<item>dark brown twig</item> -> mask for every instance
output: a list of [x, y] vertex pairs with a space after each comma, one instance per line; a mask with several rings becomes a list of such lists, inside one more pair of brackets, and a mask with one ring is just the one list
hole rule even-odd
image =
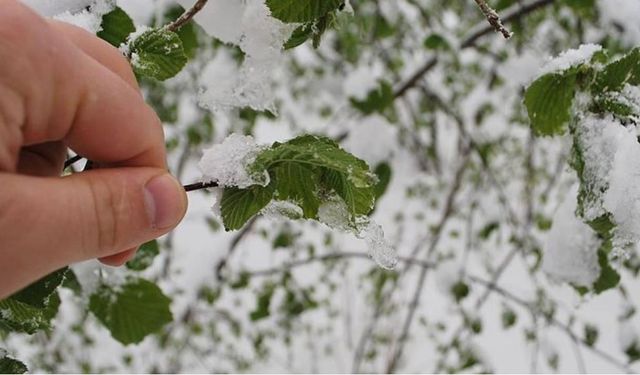
[[219, 186], [217, 182], [213, 181], [208, 181], [210, 182], [202, 182], [185, 185], [184, 186], [185, 191], [188, 192], [205, 189], [210, 188], [218, 187]]
[[195, 4], [189, 9], [184, 12], [179, 18], [164, 27], [168, 30], [174, 32], [178, 30], [191, 20], [206, 4], [209, 0], [197, 0]]
[[506, 39], [511, 38], [512, 34], [509, 30], [506, 29], [500, 17], [496, 11], [492, 7], [487, 4], [485, 0], [475, 0], [476, 4], [477, 4], [489, 23], [493, 28], [496, 32], [500, 32], [504, 37]]

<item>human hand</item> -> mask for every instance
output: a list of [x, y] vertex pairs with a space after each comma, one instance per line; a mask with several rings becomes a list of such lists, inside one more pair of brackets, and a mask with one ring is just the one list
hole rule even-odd
[[[161, 124], [156, 115], [144, 102], [128, 62], [115, 48], [83, 30], [69, 25], [45, 20], [15, 0], [2, 0], [0, 4], [0, 300], [52, 271], [78, 261], [96, 258], [109, 265], [121, 265], [133, 256], [138, 246], [171, 230], [183, 218], [187, 204], [186, 195], [178, 182], [168, 174], [165, 160], [166, 154]], [[60, 178], [67, 147], [97, 163], [99, 169]]]

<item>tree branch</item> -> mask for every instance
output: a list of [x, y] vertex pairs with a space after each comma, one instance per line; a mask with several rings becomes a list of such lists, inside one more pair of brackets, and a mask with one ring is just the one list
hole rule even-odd
[[512, 34], [509, 30], [506, 29], [500, 17], [496, 11], [492, 7], [487, 4], [485, 0], [475, 0], [476, 4], [477, 4], [487, 20], [496, 32], [500, 32], [504, 37], [506, 39], [511, 38]]
[[208, 0], [197, 0], [195, 4], [189, 9], [184, 12], [179, 18], [165, 26], [166, 29], [173, 32], [177, 31], [187, 23], [207, 4]]

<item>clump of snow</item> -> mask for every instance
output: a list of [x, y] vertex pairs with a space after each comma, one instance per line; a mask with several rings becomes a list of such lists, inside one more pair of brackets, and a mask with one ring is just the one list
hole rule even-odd
[[590, 193], [585, 196], [583, 218], [588, 221], [593, 220], [607, 213], [611, 214], [612, 221], [616, 226], [613, 233], [613, 246], [617, 253], [624, 252], [633, 247], [640, 241], [640, 185], [637, 181], [640, 176], [640, 166], [637, 162], [640, 158], [640, 145], [637, 140], [636, 130], [634, 126], [625, 127], [611, 115], [600, 117], [593, 115], [589, 115], [580, 122], [578, 130], [579, 141], [583, 148], [583, 155], [585, 163], [583, 179]]
[[49, 17], [55, 16], [67, 12], [74, 12], [79, 11], [91, 5], [95, 0], [22, 0], [23, 3], [27, 5], [42, 16]]
[[[200, 94], [199, 103], [205, 107], [211, 109], [247, 106], [257, 110], [274, 110], [274, 97], [271, 91], [274, 73], [281, 66], [283, 45], [289, 37], [293, 28], [270, 16], [270, 12], [263, 0], [212, 0], [194, 19], [210, 35], [226, 43], [238, 45], [245, 54], [245, 58], [241, 67], [233, 75], [225, 77], [226, 84], [221, 85], [219, 80], [203, 79], [203, 89]], [[178, 0], [181, 5], [188, 7], [192, 5], [191, 0]]]
[[265, 170], [265, 175], [257, 176], [249, 173], [247, 169], [250, 164], [254, 161], [256, 156], [263, 148], [255, 143], [253, 137], [235, 134], [232, 134], [220, 144], [215, 145], [205, 151], [198, 165], [205, 181], [216, 181], [220, 186], [227, 187], [235, 186], [241, 188], [246, 188], [253, 185], [259, 185], [266, 186], [269, 182], [269, 177]]
[[369, 250], [369, 254], [380, 267], [391, 270], [394, 269], [398, 262], [398, 256], [394, 247], [385, 239], [382, 227], [371, 219], [368, 224], [357, 236], [365, 241]]
[[541, 70], [540, 75], [550, 73], [561, 72], [589, 61], [595, 53], [601, 51], [602, 49], [601, 45], [591, 44], [583, 44], [577, 49], [571, 49], [562, 53], [558, 56], [549, 60], [543, 67]]
[[607, 213], [603, 206], [603, 194], [608, 187], [609, 174], [613, 167], [615, 154], [618, 144], [618, 126], [612, 117], [602, 118], [592, 115], [588, 115], [580, 120], [577, 130], [577, 141], [582, 152], [582, 157], [584, 161], [583, 177], [585, 189], [588, 193], [584, 196], [582, 217], [587, 221], [596, 219]]
[[213, 203], [211, 207], [212, 214], [213, 214], [215, 218], [220, 219], [222, 218], [221, 209], [221, 203], [224, 190], [223, 188], [210, 188], [209, 190], [212, 194], [211, 199], [212, 197]]
[[103, 15], [114, 9], [114, 5], [113, 1], [105, 0], [94, 0], [92, 1], [27, 1], [27, 4], [37, 10], [40, 14], [51, 17], [56, 20], [68, 23], [84, 29], [94, 34], [101, 30], [101, 24]]
[[577, 204], [577, 188], [574, 187], [557, 210], [554, 216], [552, 227], [548, 234], [543, 259], [543, 270], [553, 279], [568, 282], [580, 286], [590, 287], [599, 276], [600, 268], [598, 261], [597, 251], [601, 244], [600, 240], [592, 229], [578, 218], [575, 213]]
[[303, 209], [295, 203], [287, 201], [279, 200], [272, 200], [261, 212], [262, 215], [269, 218], [284, 218], [296, 220], [297, 219], [301, 219], [304, 215]]

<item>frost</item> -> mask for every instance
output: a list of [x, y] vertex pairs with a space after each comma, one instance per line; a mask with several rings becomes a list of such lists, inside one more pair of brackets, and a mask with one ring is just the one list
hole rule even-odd
[[600, 268], [598, 261], [597, 251], [601, 243], [596, 233], [575, 214], [577, 203], [577, 188], [573, 188], [555, 213], [552, 227], [548, 234], [543, 259], [543, 269], [552, 279], [572, 283], [578, 286], [590, 287], [599, 276]]
[[[274, 97], [271, 89], [274, 72], [280, 67], [283, 55], [282, 48], [293, 28], [270, 16], [270, 12], [263, 0], [213, 0], [195, 17], [195, 21], [209, 34], [225, 43], [238, 45], [245, 54], [245, 58], [240, 68], [231, 76], [225, 77], [225, 84], [221, 85], [218, 80], [204, 79], [203, 89], [200, 94], [199, 103], [206, 108], [213, 109], [247, 106], [257, 110], [274, 110]], [[192, 5], [191, 0], [178, 0], [181, 5], [188, 7]]]
[[272, 200], [261, 212], [262, 215], [269, 218], [284, 218], [296, 220], [296, 219], [300, 219], [303, 217], [304, 213], [302, 208], [296, 204], [292, 202], [279, 200]]
[[602, 49], [601, 45], [591, 44], [583, 44], [577, 49], [568, 50], [562, 53], [558, 56], [549, 60], [543, 67], [541, 70], [540, 75], [551, 73], [555, 73], [564, 71], [573, 67], [584, 63], [590, 61], [593, 55]]
[[235, 186], [241, 188], [246, 188], [253, 185], [259, 185], [266, 186], [269, 182], [268, 174], [256, 177], [248, 172], [247, 168], [254, 161], [256, 156], [263, 148], [257, 145], [252, 137], [235, 134], [232, 134], [220, 144], [218, 144], [204, 151], [204, 154], [199, 163], [199, 167], [205, 181], [216, 181], [220, 186], [227, 187]]
[[382, 227], [372, 220], [371, 220], [361, 232], [357, 236], [365, 241], [369, 250], [369, 254], [380, 267], [390, 270], [394, 269], [398, 262], [398, 256], [394, 247], [385, 239]]

